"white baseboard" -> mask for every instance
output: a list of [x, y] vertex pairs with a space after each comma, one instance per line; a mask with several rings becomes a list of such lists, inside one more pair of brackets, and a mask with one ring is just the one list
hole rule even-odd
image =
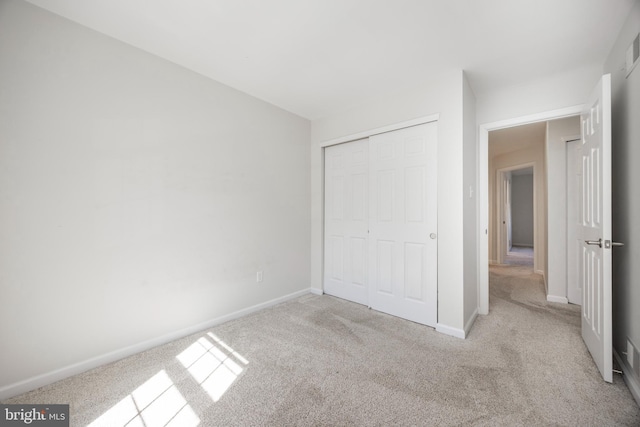
[[464, 327], [464, 329], [455, 328], [445, 325], [438, 323], [435, 328], [437, 332], [438, 332], [458, 338], [465, 339], [468, 335], [474, 323], [477, 318], [479, 313], [477, 308], [476, 308], [467, 322]]
[[315, 292], [315, 288], [309, 288], [280, 297], [222, 316], [167, 334], [126, 347], [43, 374], [26, 379], [0, 388], [0, 401], [2, 401], [21, 394], [89, 370], [124, 358], [170, 342], [212, 327], [247, 315], [298, 297]]
[[314, 287], [310, 288], [310, 292], [315, 295], [323, 295], [323, 290], [318, 288], [312, 288]]
[[465, 330], [457, 328], [455, 328], [445, 325], [438, 323], [436, 326], [436, 331], [444, 334], [452, 336], [458, 338], [465, 339], [466, 335]]
[[478, 308], [476, 308], [469, 319], [465, 325], [464, 330], [464, 337], [468, 336], [471, 329], [474, 323], [478, 316], [479, 312], [478, 313]]
[[636, 377], [631, 369], [624, 360], [618, 353], [614, 348], [613, 352], [615, 358], [619, 365], [622, 369], [623, 373], [623, 378], [637, 404], [640, 406], [640, 383]]
[[556, 296], [552, 295], [547, 295], [547, 300], [548, 302], [559, 303], [568, 304], [569, 302], [567, 298], [565, 297]]

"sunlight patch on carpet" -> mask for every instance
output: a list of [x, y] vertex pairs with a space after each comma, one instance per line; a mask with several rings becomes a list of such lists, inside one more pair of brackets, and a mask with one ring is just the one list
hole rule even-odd
[[119, 402], [90, 424], [90, 427], [106, 426], [104, 427], [125, 426], [129, 427], [140, 426], [152, 427], [159, 426], [194, 427], [200, 425], [200, 420], [163, 369]]
[[231, 386], [243, 371], [242, 365], [247, 365], [248, 361], [211, 332], [200, 338], [176, 357], [215, 403], [218, 401]]

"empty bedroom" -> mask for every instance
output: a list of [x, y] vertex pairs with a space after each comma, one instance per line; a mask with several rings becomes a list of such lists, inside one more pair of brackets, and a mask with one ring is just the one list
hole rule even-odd
[[[640, 298], [636, 219], [640, 214], [637, 192], [640, 124], [640, 2], [633, 0], [459, 0], [348, 1], [0, 0], [0, 426], [150, 426], [461, 425], [640, 425]], [[537, 141], [527, 146], [514, 131], [532, 128]], [[491, 151], [496, 135], [502, 135], [500, 154]], [[519, 157], [518, 148], [535, 154], [535, 159]]]

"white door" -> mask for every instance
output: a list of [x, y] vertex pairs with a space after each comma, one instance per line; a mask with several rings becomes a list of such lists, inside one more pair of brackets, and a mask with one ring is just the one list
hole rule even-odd
[[579, 212], [582, 206], [581, 197], [582, 192], [581, 188], [582, 178], [582, 157], [581, 152], [582, 140], [569, 141], [566, 146], [567, 160], [566, 170], [567, 180], [566, 196], [567, 208], [567, 296], [569, 303], [580, 305], [582, 304], [582, 287], [579, 279], [580, 275], [580, 260], [583, 240], [578, 238], [579, 227], [581, 227]]
[[506, 257], [511, 248], [512, 231], [511, 226], [511, 183], [512, 171], [497, 171], [497, 203], [499, 227], [497, 239], [497, 260], [500, 265], [506, 263]]
[[325, 148], [325, 228], [324, 269], [324, 292], [328, 294], [363, 304], [367, 304], [368, 210], [368, 139], [356, 141]]
[[505, 202], [504, 209], [504, 216], [506, 224], [506, 236], [505, 255], [512, 250], [512, 208], [511, 204], [512, 190], [512, 172], [506, 172], [504, 200]]
[[369, 218], [370, 222], [369, 267], [369, 304], [374, 309], [423, 324], [436, 327], [437, 320], [437, 122], [422, 125], [370, 137], [370, 189]]
[[581, 116], [582, 132], [581, 162], [582, 176], [582, 199], [580, 218], [579, 237], [581, 241], [580, 276], [583, 292], [582, 317], [582, 336], [605, 381], [612, 382], [612, 297], [611, 214], [611, 84], [610, 75], [605, 75], [594, 90]]

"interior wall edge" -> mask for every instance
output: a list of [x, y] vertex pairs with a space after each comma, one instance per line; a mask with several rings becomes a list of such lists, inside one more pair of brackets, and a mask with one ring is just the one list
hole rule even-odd
[[479, 308], [477, 307], [473, 312], [469, 319], [465, 325], [464, 329], [465, 339], [469, 334], [472, 328], [475, 321], [480, 313], [479, 312]]
[[541, 275], [544, 283], [545, 289], [545, 293], [549, 294], [548, 293], [548, 288], [547, 279], [543, 270], [537, 269], [539, 270], [535, 270], [534, 273]]

